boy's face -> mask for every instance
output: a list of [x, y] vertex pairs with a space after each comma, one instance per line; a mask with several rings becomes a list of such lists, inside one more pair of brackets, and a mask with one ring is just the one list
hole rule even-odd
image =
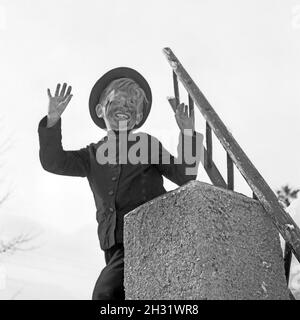
[[99, 103], [96, 107], [96, 112], [98, 116], [103, 118], [106, 124], [107, 129], [116, 131], [129, 130], [133, 129], [135, 125], [139, 123], [142, 119], [143, 115], [142, 106], [138, 106], [133, 104], [127, 94], [121, 91], [117, 92], [113, 90], [108, 97], [106, 105], [102, 107]]

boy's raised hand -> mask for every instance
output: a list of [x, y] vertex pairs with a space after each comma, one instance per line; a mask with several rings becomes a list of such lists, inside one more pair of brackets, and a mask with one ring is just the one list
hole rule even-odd
[[71, 99], [73, 95], [71, 93], [72, 87], [68, 85], [68, 89], [66, 83], [64, 83], [60, 91], [61, 84], [57, 84], [56, 90], [54, 96], [52, 96], [49, 87], [47, 90], [48, 95], [49, 99], [48, 114], [48, 127], [54, 124], [58, 121]]
[[194, 108], [183, 103], [180, 104], [176, 106], [175, 98], [168, 98], [169, 103], [170, 103], [172, 108], [175, 113], [175, 117], [178, 125], [183, 134], [185, 129], [190, 129], [191, 131], [189, 132], [194, 133], [195, 129], [195, 123]]

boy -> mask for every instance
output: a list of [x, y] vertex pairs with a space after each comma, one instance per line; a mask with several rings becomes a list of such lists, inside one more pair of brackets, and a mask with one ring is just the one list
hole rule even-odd
[[[107, 135], [97, 143], [92, 143], [85, 148], [75, 151], [64, 151], [61, 142], [61, 115], [72, 98], [71, 87], [57, 85], [54, 97], [48, 88], [49, 103], [48, 115], [39, 122], [40, 160], [44, 169], [53, 173], [63, 175], [87, 177], [94, 197], [97, 210], [98, 234], [101, 248], [104, 252], [106, 264], [95, 285], [92, 296], [92, 300], [123, 300], [125, 296], [123, 283], [124, 273], [123, 220], [124, 215], [138, 206], [166, 192], [163, 186], [163, 175], [180, 186], [195, 178], [201, 155], [197, 152], [192, 162], [187, 163], [186, 158], [182, 159], [186, 149], [191, 148], [195, 151], [202, 144], [203, 136], [194, 130], [194, 112], [183, 104], [177, 105], [175, 118], [181, 131], [178, 146], [178, 158], [175, 158], [166, 151], [157, 139], [145, 133], [132, 133], [144, 123], [149, 114], [152, 101], [151, 90], [146, 80], [135, 69], [120, 67], [111, 70], [102, 76], [96, 83], [91, 92], [89, 102], [89, 111], [94, 122], [101, 128], [107, 131]], [[131, 150], [136, 149], [140, 144], [139, 156]], [[193, 169], [193, 174], [187, 173], [187, 169]], [[153, 145], [159, 145], [154, 150]]]

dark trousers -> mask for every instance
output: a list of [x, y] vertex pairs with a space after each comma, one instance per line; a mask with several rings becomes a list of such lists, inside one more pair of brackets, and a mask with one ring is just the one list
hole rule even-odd
[[108, 250], [104, 250], [105, 256], [106, 265], [100, 274], [96, 282], [93, 292], [92, 296], [92, 300], [125, 300], [124, 281], [124, 249], [123, 244], [117, 244]]

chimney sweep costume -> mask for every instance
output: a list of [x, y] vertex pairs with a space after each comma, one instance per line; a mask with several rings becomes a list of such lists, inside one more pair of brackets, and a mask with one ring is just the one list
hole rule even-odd
[[[137, 134], [132, 132], [142, 126], [149, 114], [152, 102], [152, 96], [149, 84], [140, 73], [133, 69], [125, 67], [120, 67], [111, 70], [105, 74], [97, 81], [92, 89], [89, 100], [89, 112], [96, 125], [107, 131], [107, 135], [97, 142], [75, 151], [67, 151], [62, 148], [61, 120], [60, 116], [53, 125], [49, 125], [49, 114], [40, 120], [38, 130], [40, 147], [39, 154], [41, 165], [47, 171], [55, 174], [87, 178], [94, 197], [96, 208], [96, 219], [98, 223], [98, 235], [101, 248], [104, 252], [106, 265], [102, 271], [95, 285], [92, 296], [92, 300], [121, 300], [125, 298], [123, 282], [124, 276], [123, 218], [125, 214], [142, 204], [166, 193], [163, 183], [163, 176], [180, 186], [191, 180], [195, 180], [200, 159], [203, 155], [197, 155], [194, 163], [188, 164], [184, 161], [178, 163], [176, 158], [167, 152], [156, 138], [146, 133], [141, 132]], [[116, 151], [117, 162], [101, 164], [98, 152], [102, 146], [110, 141], [114, 141], [118, 148], [121, 143], [120, 133], [116, 130], [109, 130], [106, 125], [110, 119], [118, 121], [118, 117], [129, 122], [131, 118], [138, 119], [132, 129], [125, 131], [126, 135], [139, 135], [148, 141], [147, 163], [120, 163], [118, 151]], [[202, 144], [203, 135], [195, 131], [189, 136], [181, 131], [179, 135], [179, 141], [177, 149], [179, 158], [183, 155], [185, 146], [192, 148], [194, 155], [197, 144]], [[112, 91], [107, 90], [113, 84], [121, 79], [120, 86], [131, 88], [130, 81], [134, 80], [137, 90], [128, 88], [128, 92], [134, 92], [136, 99], [126, 100], [126, 109], [124, 103], [126, 95], [117, 96], [123, 89]], [[155, 139], [159, 146], [159, 161], [153, 164], [152, 157], [151, 140]], [[143, 101], [140, 105], [142, 118], [138, 116], [134, 101]], [[130, 140], [127, 144], [127, 152], [137, 142]], [[163, 160], [163, 154], [169, 155], [170, 162], [166, 164]], [[188, 168], [194, 168], [195, 174], [186, 174]], [[52, 97], [49, 90], [48, 95], [53, 99], [59, 95], [57, 88], [56, 96]], [[109, 114], [110, 110], [120, 110], [113, 113]], [[66, 86], [62, 91], [61, 96], [63, 96]], [[102, 116], [101, 110], [107, 113]], [[67, 104], [71, 98], [67, 97]]]

